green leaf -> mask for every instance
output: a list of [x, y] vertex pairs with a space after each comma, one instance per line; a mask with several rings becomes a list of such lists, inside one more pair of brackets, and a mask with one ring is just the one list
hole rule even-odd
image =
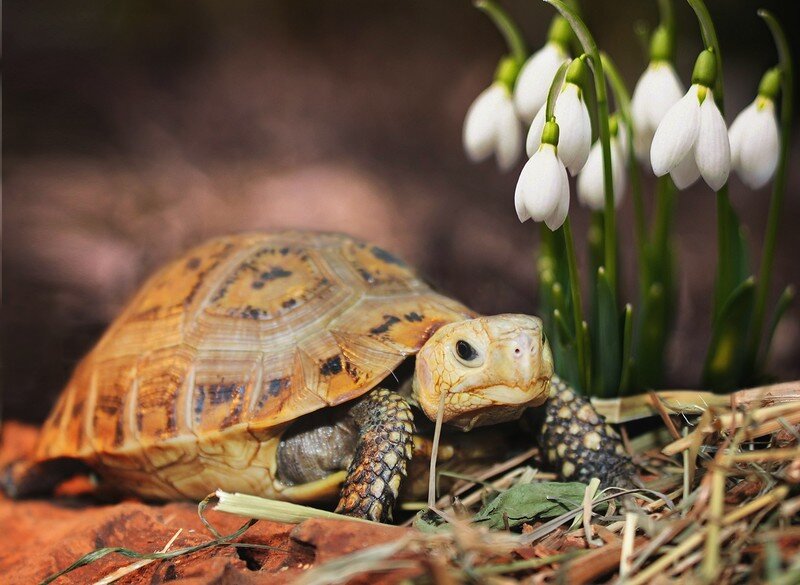
[[795, 299], [795, 290], [793, 286], [789, 285], [783, 291], [778, 300], [764, 340], [762, 355], [760, 361], [761, 366], [760, 370], [763, 370], [768, 358], [775, 332], [782, 318]]
[[748, 337], [748, 329], [752, 315], [755, 293], [755, 279], [751, 276], [735, 289], [724, 305], [714, 325], [709, 351], [705, 361], [703, 377], [704, 385], [716, 390], [733, 389], [742, 384], [746, 366], [746, 356]]
[[445, 532], [452, 529], [451, 525], [446, 522], [438, 515], [432, 512], [428, 509], [420, 510], [415, 516], [412, 523], [413, 527], [423, 533], [430, 534]]
[[619, 387], [620, 379], [621, 350], [620, 345], [620, 325], [616, 302], [616, 296], [605, 269], [601, 267], [597, 272], [596, 286], [597, 290], [597, 323], [594, 354], [598, 368], [594, 386], [595, 394], [604, 397], [614, 397]]
[[563, 315], [559, 310], [553, 311], [553, 318], [555, 325], [555, 341], [551, 346], [557, 374], [563, 379], [570, 383], [573, 387], [580, 388], [577, 384], [580, 380], [580, 370], [578, 365], [577, 348], [574, 335], [565, 321]]
[[727, 188], [718, 202], [717, 213], [722, 215], [727, 234], [720, 243], [726, 248], [718, 262], [726, 264], [718, 268], [718, 281], [716, 285], [716, 304], [715, 318], [719, 320], [724, 310], [725, 304], [738, 288], [751, 274], [749, 258], [749, 247], [737, 216], [727, 197]]
[[642, 310], [638, 324], [636, 348], [637, 372], [637, 383], [640, 388], [651, 388], [658, 387], [663, 377], [665, 348], [669, 331], [668, 327], [667, 298], [663, 285], [659, 283], [654, 283], [649, 286], [642, 302]]
[[[587, 232], [589, 274], [596, 274], [598, 269], [603, 266], [604, 258], [604, 246], [603, 217], [602, 212], [593, 212]], [[592, 319], [592, 329], [596, 329], [597, 302], [597, 291], [596, 287], [590, 287], [590, 307]]]
[[562, 284], [556, 281], [552, 286], [550, 294], [554, 311], [559, 311], [562, 315], [569, 315], [568, 308], [569, 296], [564, 294], [564, 288]]
[[633, 307], [629, 302], [625, 307], [623, 315], [623, 324], [622, 328], [623, 332], [622, 357], [621, 364], [622, 370], [619, 391], [619, 395], [629, 394], [632, 389], [633, 373], [633, 366], [634, 362], [632, 354], [633, 332]]
[[556, 309], [553, 314], [559, 339], [564, 347], [569, 347], [574, 345], [575, 337], [573, 333], [563, 317], [563, 313], [557, 309]]
[[515, 527], [527, 522], [552, 519], [581, 505], [587, 485], [577, 482], [543, 482], [539, 483], [518, 484], [500, 494], [484, 507], [474, 516], [473, 521], [493, 529], [503, 529], [505, 525], [505, 517], [507, 517], [509, 527]]

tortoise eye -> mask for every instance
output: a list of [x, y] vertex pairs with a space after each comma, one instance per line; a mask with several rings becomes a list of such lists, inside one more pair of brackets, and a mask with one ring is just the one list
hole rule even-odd
[[458, 356], [462, 359], [466, 361], [471, 361], [475, 359], [478, 355], [474, 347], [467, 342], [463, 340], [459, 340], [456, 344], [456, 352]]

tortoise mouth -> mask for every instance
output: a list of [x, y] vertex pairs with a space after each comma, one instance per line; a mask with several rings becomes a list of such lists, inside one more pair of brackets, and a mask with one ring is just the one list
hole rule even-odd
[[479, 390], [480, 395], [493, 401], [498, 405], [522, 405], [534, 407], [542, 404], [547, 399], [547, 383], [537, 379], [535, 383], [525, 388], [502, 385], [497, 385], [485, 388]]
[[498, 385], [471, 390], [465, 393], [477, 397], [480, 401], [480, 406], [462, 409], [453, 416], [445, 419], [445, 423], [465, 431], [477, 427], [503, 423], [518, 419], [527, 408], [538, 406], [545, 402], [548, 394], [548, 380], [539, 380], [534, 384], [525, 388], [502, 385]]

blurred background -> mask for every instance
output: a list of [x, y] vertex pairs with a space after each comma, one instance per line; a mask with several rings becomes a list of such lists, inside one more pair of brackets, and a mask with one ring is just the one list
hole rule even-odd
[[[4, 417], [33, 421], [42, 420], [75, 364], [149, 272], [176, 253], [210, 236], [231, 231], [293, 227], [343, 231], [370, 239], [408, 259], [441, 288], [482, 312], [535, 312], [535, 226], [519, 224], [512, 203], [518, 170], [502, 175], [492, 162], [470, 166], [461, 148], [461, 127], [468, 105], [489, 82], [504, 45], [490, 21], [464, 0], [443, 2], [352, 0], [335, 1], [60, 2], [31, 0], [4, 4], [3, 312], [2, 317]], [[715, 259], [714, 195], [701, 183], [680, 195], [676, 230], [680, 265], [680, 314], [669, 354], [671, 386], [696, 387], [708, 338]], [[791, 30], [793, 2], [740, 0], [708, 0], [718, 28], [725, 64], [727, 122], [753, 99], [761, 74], [777, 62], [771, 38], [755, 11], [762, 6], [772, 9]], [[600, 46], [615, 58], [631, 88], [646, 64], [633, 28], [637, 21], [656, 23], [656, 2], [584, 0], [584, 15]], [[773, 281], [775, 290], [790, 282], [800, 283], [800, 215], [798, 147], [795, 143]], [[777, 333], [771, 369], [781, 379], [800, 378], [800, 314], [796, 305]], [[747, 228], [754, 250], [759, 251], [766, 218], [769, 189], [751, 193], [735, 177], [731, 182], [732, 199]], [[553, 9], [536, 1], [503, 1], [523, 27], [534, 50], [542, 44]], [[686, 84], [701, 40], [690, 8], [676, 2], [680, 38], [677, 70]], [[631, 204], [629, 196], [619, 218], [627, 297], [633, 298]], [[582, 238], [587, 214], [573, 201], [575, 230]]]

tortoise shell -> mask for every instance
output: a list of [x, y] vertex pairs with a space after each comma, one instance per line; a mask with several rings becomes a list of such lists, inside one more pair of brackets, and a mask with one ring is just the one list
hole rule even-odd
[[75, 371], [44, 426], [36, 455], [39, 461], [65, 457], [82, 459], [133, 492], [158, 498], [202, 498], [214, 487], [275, 495], [274, 450], [282, 430], [300, 416], [356, 398], [380, 383], [408, 356], [414, 354], [440, 325], [475, 316], [467, 307], [430, 289], [405, 263], [380, 247], [339, 234], [296, 232], [236, 234], [207, 241], [161, 269], [148, 280]]

